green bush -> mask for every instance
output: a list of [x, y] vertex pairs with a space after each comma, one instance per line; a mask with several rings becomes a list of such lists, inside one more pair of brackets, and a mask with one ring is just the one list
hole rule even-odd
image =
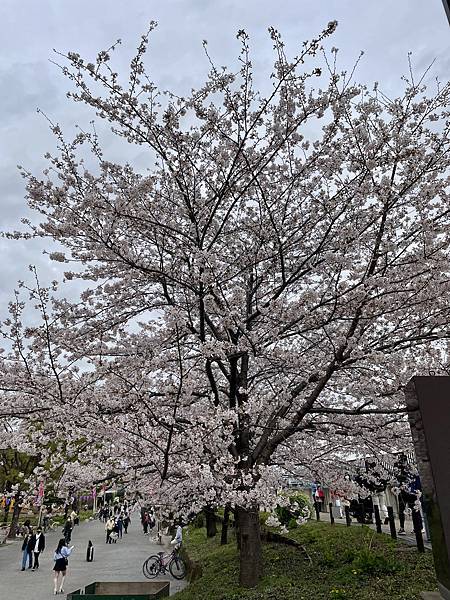
[[193, 526], [198, 529], [203, 528], [205, 524], [205, 518], [203, 512], [199, 512], [195, 517], [193, 521]]
[[[289, 506], [277, 506], [276, 511], [277, 516], [281, 523], [289, 528], [294, 528], [298, 526], [296, 520], [304, 515], [304, 510], [311, 512], [311, 505], [308, 496], [302, 493], [297, 493], [288, 495], [289, 502]], [[295, 525], [291, 525], [291, 523], [295, 523]]]

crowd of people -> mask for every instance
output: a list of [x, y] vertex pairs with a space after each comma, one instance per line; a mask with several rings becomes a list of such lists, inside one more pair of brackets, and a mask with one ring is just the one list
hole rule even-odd
[[141, 514], [141, 522], [143, 529], [144, 535], [148, 535], [155, 526], [156, 522], [155, 511], [151, 508], [148, 510], [143, 510]]
[[[72, 511], [66, 510], [64, 514], [65, 520], [62, 529], [63, 536], [59, 540], [53, 554], [54, 564], [53, 568], [54, 590], [55, 595], [64, 593], [64, 584], [70, 556], [75, 547], [71, 543], [74, 528], [80, 523], [79, 514], [74, 508]], [[43, 511], [41, 516], [44, 527], [32, 527], [30, 520], [25, 521], [21, 529], [23, 537], [21, 548], [21, 570], [25, 572], [27, 568], [33, 571], [39, 569], [39, 557], [46, 547], [46, 538], [45, 533], [49, 524], [51, 511]], [[105, 540], [107, 544], [115, 543], [127, 534], [131, 521], [131, 513], [137, 506], [130, 507], [126, 501], [102, 505], [95, 516], [105, 525]], [[157, 520], [154, 508], [141, 508], [140, 516], [143, 534], [148, 536], [156, 526]], [[182, 529], [179, 523], [174, 538], [171, 543], [177, 547], [181, 546], [182, 538]], [[86, 560], [91, 562], [93, 558], [93, 542], [89, 541]]]
[[[45, 532], [48, 528], [51, 511], [47, 508], [42, 518], [43, 527], [40, 526], [33, 528], [29, 519], [26, 520], [22, 526], [20, 532], [22, 536], [21, 555], [21, 571], [25, 571], [28, 567], [31, 571], [35, 571], [39, 569], [39, 558], [46, 546], [46, 541]], [[62, 531], [64, 536], [59, 541], [54, 553], [54, 595], [64, 593], [63, 586], [67, 571], [68, 559], [74, 547], [75, 546], [69, 546], [72, 535], [73, 527], [79, 524], [79, 515], [74, 509], [66, 520]]]
[[118, 539], [122, 539], [123, 535], [128, 533], [128, 528], [131, 523], [130, 511], [127, 502], [123, 504], [115, 503], [112, 507], [107, 504], [100, 508], [98, 515], [99, 519], [105, 522], [106, 543], [116, 543]]

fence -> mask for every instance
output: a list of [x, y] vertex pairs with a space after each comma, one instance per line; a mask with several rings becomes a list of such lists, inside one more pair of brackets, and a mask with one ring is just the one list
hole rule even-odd
[[[387, 515], [384, 524], [381, 517], [379, 506], [375, 505], [373, 507], [374, 524], [372, 516], [367, 513], [363, 501], [359, 505], [359, 514], [357, 518], [357, 523], [363, 525], [375, 525], [377, 533], [388, 533], [383, 530], [383, 525], [389, 525], [389, 533], [393, 539], [397, 539], [398, 535], [394, 510], [393, 506], [387, 506]], [[421, 553], [425, 552], [425, 545], [422, 532], [422, 517], [420, 512], [413, 509], [411, 513], [412, 517], [412, 522], [417, 550]], [[344, 511], [345, 523], [347, 527], [350, 527], [353, 521], [349, 506], [345, 506]], [[332, 502], [328, 502], [329, 514], [329, 520], [331, 525], [335, 525], [337, 519], [333, 511], [334, 507]], [[321, 516], [326, 516], [328, 513], [321, 512], [319, 504], [314, 501], [314, 507], [317, 521], [321, 521]], [[428, 531], [425, 515], [424, 522], [426, 531]], [[366, 519], [369, 515], [371, 520]]]

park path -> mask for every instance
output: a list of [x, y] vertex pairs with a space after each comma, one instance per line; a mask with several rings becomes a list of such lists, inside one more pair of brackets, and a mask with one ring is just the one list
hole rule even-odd
[[[69, 561], [69, 566], [64, 588], [67, 593], [95, 581], [146, 581], [142, 571], [142, 564], [148, 556], [164, 549], [150, 540], [148, 536], [143, 535], [138, 513], [134, 512], [128, 534], [114, 544], [105, 544], [104, 524], [96, 520], [85, 522], [74, 528], [71, 545], [75, 546]], [[0, 547], [0, 600], [48, 600], [53, 597], [53, 553], [61, 534], [60, 528], [56, 532], [47, 532], [46, 537], [46, 548], [40, 559], [40, 569], [34, 572], [28, 569], [21, 573], [21, 540], [15, 541]], [[171, 596], [186, 585], [184, 581], [176, 581], [169, 574], [158, 578], [170, 581]], [[90, 563], [86, 562], [86, 550], [89, 539], [93, 542], [95, 549], [94, 562]], [[65, 594], [56, 596], [65, 599]]]

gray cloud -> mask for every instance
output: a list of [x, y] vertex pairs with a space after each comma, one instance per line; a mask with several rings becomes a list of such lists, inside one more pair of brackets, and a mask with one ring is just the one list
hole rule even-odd
[[[436, 58], [429, 80], [436, 75], [445, 80], [450, 69], [449, 30], [441, 0], [378, 0], [369, 4], [358, 0], [285, 0], [277, 2], [270, 0], [133, 0], [125, 2], [81, 0], [2, 0], [0, 7], [0, 35], [2, 42], [0, 61], [0, 228], [19, 226], [19, 218], [27, 214], [24, 198], [24, 182], [14, 166], [21, 163], [36, 174], [44, 167], [43, 154], [54, 149], [55, 144], [44, 119], [35, 113], [37, 105], [71, 134], [75, 122], [85, 125], [92, 116], [80, 106], [66, 101], [67, 82], [56, 67], [48, 62], [54, 48], [62, 51], [73, 50], [92, 60], [98, 51], [120, 37], [125, 41], [114, 57], [115, 69], [124, 73], [142, 32], [152, 18], [160, 22], [151, 40], [148, 62], [155, 81], [160, 86], [184, 93], [201, 83], [208, 69], [201, 45], [202, 38], [208, 39], [211, 54], [219, 65], [234, 63], [239, 49], [235, 36], [238, 29], [246, 28], [251, 37], [254, 62], [258, 69], [269, 70], [272, 59], [267, 27], [272, 24], [282, 32], [289, 51], [295, 52], [304, 39], [312, 38], [333, 18], [340, 22], [332, 44], [340, 48], [341, 67], [351, 68], [360, 51], [366, 50], [357, 73], [357, 79], [371, 84], [375, 80], [390, 96], [401, 92], [400, 76], [408, 71], [407, 52], [413, 51], [412, 59], [417, 72], [421, 72]], [[30, 243], [0, 240], [0, 282], [0, 317], [5, 314], [6, 304], [17, 279], [29, 279], [27, 264], [37, 262], [42, 278], [49, 281], [58, 274], [57, 267], [41, 254], [44, 244], [43, 240]], [[142, 169], [147, 164], [141, 149], [130, 149], [128, 159], [135, 160]], [[122, 150], [113, 143], [110, 154], [116, 159], [120, 158]]]

